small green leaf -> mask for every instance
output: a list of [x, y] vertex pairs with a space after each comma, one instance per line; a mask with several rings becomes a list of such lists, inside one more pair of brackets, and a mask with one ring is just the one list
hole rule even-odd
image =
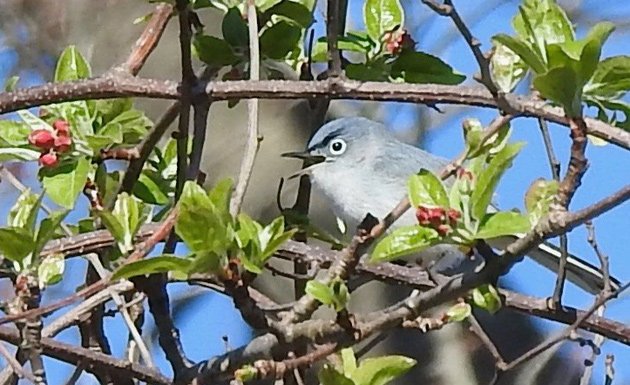
[[0, 120], [0, 147], [13, 147], [24, 146], [28, 144], [27, 138], [31, 131], [28, 126], [24, 123], [10, 120]]
[[67, 209], [72, 209], [78, 196], [84, 188], [87, 177], [91, 167], [91, 163], [89, 159], [82, 157], [63, 163], [57, 167], [51, 169], [41, 168], [40, 175], [42, 182], [47, 194], [53, 202]]
[[357, 385], [384, 385], [403, 375], [416, 365], [416, 360], [408, 357], [397, 355], [384, 356], [373, 358], [369, 358], [362, 360], [352, 376], [353, 381]]
[[369, 36], [375, 41], [379, 42], [385, 33], [393, 30], [404, 25], [404, 12], [399, 0], [366, 0], [364, 4], [364, 20]]
[[541, 75], [536, 76], [533, 81], [534, 88], [545, 98], [555, 102], [564, 108], [566, 114], [573, 117], [581, 115], [582, 108], [581, 103], [581, 91], [580, 82], [574, 69], [569, 67], [556, 67]]
[[357, 368], [357, 363], [356, 358], [354, 352], [352, 348], [343, 348], [340, 353], [342, 361], [343, 369], [343, 373], [347, 375], [351, 378], [352, 375]]
[[133, 189], [133, 194], [144, 202], [149, 204], [158, 205], [164, 205], [168, 204], [170, 200], [168, 194], [168, 186], [165, 186], [163, 181], [158, 180], [154, 180], [155, 175], [145, 172], [143, 172], [139, 177]]
[[449, 201], [447, 193], [441, 180], [428, 170], [422, 169], [418, 174], [410, 177], [408, 181], [408, 187], [409, 199], [412, 207], [417, 207], [423, 205], [443, 207], [449, 207]]
[[175, 227], [176, 232], [186, 244], [194, 253], [201, 252], [213, 252], [219, 255], [223, 255], [230, 247], [232, 243], [232, 230], [224, 220], [220, 212], [214, 205], [204, 190], [198, 185], [192, 181], [188, 181], [184, 186], [182, 194], [179, 201], [180, 211]]
[[271, 19], [271, 15], [277, 15], [285, 17], [297, 23], [303, 28], [308, 28], [313, 22], [313, 18], [311, 10], [304, 5], [296, 1], [292, 1], [284, 0], [286, 1], [281, 1], [268, 10], [263, 17], [263, 20]]
[[193, 38], [193, 53], [203, 62], [211, 66], [216, 66], [220, 67], [234, 64], [238, 62], [238, 58], [234, 53], [230, 45], [225, 40], [212, 36], [197, 34]]
[[446, 316], [450, 322], [461, 322], [468, 318], [472, 313], [472, 309], [469, 303], [461, 302], [454, 305], [446, 311]]
[[106, 210], [101, 210], [97, 212], [102, 222], [105, 227], [115, 239], [120, 250], [123, 253], [130, 251], [125, 241], [125, 229], [124, 225], [120, 222], [118, 218], [110, 212]]
[[34, 233], [37, 218], [43, 197], [43, 193], [39, 195], [32, 193], [30, 189], [26, 189], [21, 193], [16, 202], [9, 211], [7, 223], [10, 227], [19, 227], [31, 233]]
[[63, 51], [58, 60], [54, 76], [54, 82], [71, 81], [85, 79], [91, 76], [91, 70], [89, 65], [85, 59], [77, 49], [75, 46], [69, 46]]
[[345, 73], [347, 77], [354, 80], [365, 81], [388, 81], [388, 75], [386, 69], [382, 66], [374, 64], [357, 64], [351, 63], [345, 66]]
[[556, 4], [556, 0], [525, 0], [520, 7], [519, 12], [514, 18], [512, 23], [514, 28], [521, 38], [529, 41], [538, 47], [543, 47], [547, 44], [566, 42], [575, 40], [574, 30], [571, 22], [562, 8]]
[[373, 263], [390, 261], [406, 255], [419, 252], [435, 244], [440, 238], [436, 230], [415, 225], [417, 226], [406, 226], [397, 228], [381, 240], [379, 242], [374, 249], [369, 260]]
[[234, 7], [229, 9], [224, 18], [222, 24], [222, 34], [225, 41], [233, 47], [247, 47], [249, 43], [248, 28], [238, 8]]
[[13, 92], [15, 89], [20, 78], [19, 76], [10, 76], [5, 82], [5, 92]]
[[343, 374], [336, 370], [333, 366], [329, 364], [325, 364], [319, 372], [318, 375], [318, 379], [321, 385], [357, 385], [350, 379]]
[[597, 67], [589, 83], [585, 86], [584, 95], [594, 95], [602, 97], [608, 97], [617, 98], [623, 96], [626, 92], [630, 91], [630, 56], [616, 56], [605, 59], [598, 63]]
[[490, 284], [486, 284], [474, 289], [472, 292], [473, 301], [475, 305], [493, 314], [501, 308], [502, 304], [501, 299], [496, 289]]
[[526, 232], [531, 229], [530, 221], [527, 217], [518, 213], [509, 211], [504, 211], [485, 215], [480, 222], [478, 232], [473, 236], [477, 239], [489, 239], [499, 237], [505, 235], [512, 235]]
[[503, 92], [511, 92], [525, 76], [527, 72], [527, 68], [523, 60], [513, 51], [506, 46], [500, 43], [494, 42], [494, 52], [490, 61], [491, 74], [494, 81]]
[[59, 228], [62, 222], [65, 218], [69, 212], [67, 209], [62, 211], [54, 212], [50, 214], [47, 218], [43, 219], [39, 227], [35, 241], [35, 245], [34, 254], [38, 255], [48, 241], [54, 237], [56, 232]]
[[546, 70], [546, 65], [543, 58], [526, 43], [519, 39], [505, 34], [496, 34], [492, 39], [495, 44], [499, 43], [505, 46], [515, 53], [536, 73], [544, 73]]
[[453, 85], [461, 84], [467, 77], [454, 71], [452, 67], [440, 59], [427, 53], [417, 52], [405, 51], [395, 60], [392, 66], [392, 76], [403, 78], [406, 82], [413, 83], [431, 83]]
[[261, 263], [264, 263], [284, 242], [292, 237], [296, 230], [291, 230], [284, 233], [284, 217], [280, 216], [273, 221], [261, 231], [258, 233], [259, 244], [262, 251], [260, 258]]
[[64, 272], [65, 262], [64, 255], [60, 253], [52, 254], [43, 259], [38, 267], [38, 279], [41, 286], [48, 286], [53, 285], [61, 281]]
[[263, 12], [267, 11], [269, 9], [282, 1], [283, 0], [255, 0], [255, 2], [256, 8]]
[[260, 37], [260, 47], [261, 53], [269, 58], [279, 60], [284, 58], [287, 54], [295, 49], [301, 37], [302, 33], [300, 27], [285, 21], [278, 21], [270, 27], [266, 28]]
[[558, 190], [559, 185], [557, 181], [550, 181], [539, 178], [531, 184], [525, 196], [525, 205], [531, 225], [536, 225], [541, 218], [548, 213], [551, 204]]
[[336, 279], [331, 283], [332, 299], [333, 301], [332, 306], [335, 311], [339, 312], [346, 308], [349, 300], [349, 291], [347, 286], [342, 279]]
[[471, 213], [473, 218], [480, 220], [485, 216], [487, 208], [491, 201], [495, 190], [502, 175], [511, 165], [513, 160], [525, 143], [520, 142], [507, 145], [499, 152], [492, 159], [486, 168], [479, 174], [471, 197], [472, 201], [472, 209]]
[[0, 228], [0, 254], [10, 260], [21, 264], [22, 260], [32, 252], [35, 246], [32, 234], [25, 229], [13, 227], [9, 227], [7, 228]]
[[136, 276], [170, 272], [179, 273], [179, 275], [187, 274], [188, 269], [191, 263], [191, 259], [181, 258], [170, 255], [163, 255], [129, 263], [122, 266], [113, 273], [111, 280], [125, 279]]
[[215, 208], [217, 209], [224, 219], [226, 223], [230, 221], [231, 217], [229, 212], [229, 208], [232, 192], [233, 182], [229, 177], [220, 181], [209, 191], [208, 195]]
[[0, 148], [0, 162], [15, 161], [33, 161], [38, 159], [40, 155], [39, 151], [30, 150], [30, 149], [14, 147], [15, 148]]
[[306, 283], [305, 291], [306, 293], [320, 302], [325, 305], [332, 305], [334, 302], [334, 294], [331, 288], [325, 284], [316, 280], [311, 280]]

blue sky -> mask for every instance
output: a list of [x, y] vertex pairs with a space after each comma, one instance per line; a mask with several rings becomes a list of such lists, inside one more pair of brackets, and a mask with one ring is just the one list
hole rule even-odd
[[[195, 304], [179, 312], [176, 322], [180, 329], [185, 350], [191, 359], [199, 360], [224, 352], [225, 346], [222, 337], [227, 335], [230, 348], [239, 346], [249, 341], [250, 333], [229, 300], [220, 295], [204, 291]], [[539, 177], [550, 177], [550, 171], [535, 120], [522, 118], [514, 121], [512, 141], [522, 140], [528, 143], [511, 170], [505, 175], [498, 192], [497, 201], [502, 208], [523, 207], [523, 195], [531, 181]], [[471, 74], [477, 71], [476, 62], [463, 40], [456, 34], [445, 47], [443, 38], [447, 38], [454, 28], [448, 19], [431, 15], [429, 10], [419, 2], [404, 2], [408, 21], [426, 20], [412, 35], [418, 43], [418, 49], [437, 55], [464, 74]], [[630, 156], [628, 152], [614, 146], [597, 147], [590, 145], [587, 151], [590, 167], [571, 207], [578, 209], [608, 195], [628, 183]], [[604, 252], [610, 256], [612, 273], [623, 282], [630, 280], [630, 263], [627, 257], [630, 252], [627, 232], [630, 227], [630, 204], [625, 204], [595, 220], [598, 241]], [[482, 43], [482, 49], [488, 49], [490, 36], [499, 32], [511, 32], [510, 22], [518, 3], [514, 1], [505, 1], [495, 8], [484, 8], [488, 2], [479, 0], [459, 1], [454, 1], [465, 21], [481, 20], [472, 26], [473, 33]], [[488, 109], [472, 109], [461, 110], [446, 106], [442, 110], [451, 115], [441, 126], [430, 127], [425, 142], [425, 147], [436, 154], [451, 158], [462, 150], [461, 120], [466, 117], [475, 117], [488, 124], [497, 113]], [[507, 279], [525, 293], [541, 297], [549, 296], [553, 289], [554, 275], [526, 260], [512, 269]], [[606, 342], [596, 365], [594, 382], [599, 383], [603, 378], [602, 364], [604, 354], [611, 353], [616, 355], [616, 384], [630, 384], [630, 366], [621, 364], [630, 361], [630, 348], [614, 342]], [[630, 12], [630, 3], [612, 2], [584, 1], [583, 6], [595, 21]], [[414, 106], [389, 103], [387, 110], [394, 111], [386, 117], [394, 129], [409, 128], [412, 124], [417, 111]], [[50, 288], [46, 294], [47, 298], [65, 296], [69, 287], [79, 284], [86, 266], [84, 260], [74, 259], [68, 263], [68, 286]], [[569, 234], [570, 251], [596, 264], [597, 260], [586, 240], [586, 232], [582, 226]], [[566, 165], [570, 143], [567, 128], [551, 124], [550, 131], [558, 158]], [[615, 33], [604, 48], [603, 57], [630, 53], [627, 34]], [[609, 304], [606, 315], [622, 322], [630, 322], [630, 300], [625, 296]], [[118, 316], [106, 321], [111, 330], [110, 340], [116, 353], [122, 354], [124, 347], [116, 342], [126, 341], [126, 332]], [[569, 286], [565, 298], [566, 304], [587, 309], [593, 301], [576, 288]], [[6, 72], [16, 59], [15, 53], [0, 46], [0, 80], [11, 74]], [[361, 28], [361, 1], [350, 1], [350, 17], [348, 29]], [[588, 348], [569, 343], [563, 351], [568, 356], [588, 357], [590, 353]], [[52, 383], [58, 383], [69, 376], [71, 369], [68, 365], [58, 365], [50, 373], [53, 377]], [[170, 289], [176, 304], [178, 298], [191, 294], [191, 288], [186, 285], [174, 285]], [[41, 83], [43, 79], [35, 72], [22, 72], [22, 86]], [[562, 325], [544, 321], [535, 321], [546, 331], [552, 333], [561, 330]], [[17, 194], [2, 184], [0, 188], [4, 202], [13, 202]], [[60, 334], [60, 340], [76, 343], [79, 334], [73, 329]], [[155, 359], [158, 366], [171, 372], [161, 354]], [[577, 24], [578, 37], [584, 35], [586, 25]], [[314, 27], [320, 35], [323, 29], [321, 22]], [[0, 207], [2, 219], [8, 207]], [[36, 168], [28, 167], [31, 177]], [[32, 178], [27, 183], [34, 186]], [[148, 327], [153, 321], [148, 317]], [[320, 4], [319, 19], [322, 13]]]

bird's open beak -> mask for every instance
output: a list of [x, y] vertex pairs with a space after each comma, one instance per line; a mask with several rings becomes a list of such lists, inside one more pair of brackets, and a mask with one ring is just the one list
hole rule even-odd
[[282, 157], [285, 157], [301, 159], [307, 161], [308, 165], [312, 165], [324, 162], [326, 159], [326, 157], [321, 155], [315, 155], [309, 153], [309, 152], [303, 151], [305, 152], [289, 152], [281, 154]]
[[289, 177], [288, 180], [293, 179], [300, 176], [309, 174], [313, 168], [323, 163], [326, 159], [326, 157], [322, 155], [315, 155], [308, 153], [310, 152], [290, 152], [281, 154], [282, 157], [301, 159], [305, 161], [305, 167]]

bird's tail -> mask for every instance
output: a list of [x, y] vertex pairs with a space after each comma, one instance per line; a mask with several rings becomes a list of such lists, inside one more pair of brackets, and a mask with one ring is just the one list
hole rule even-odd
[[[573, 255], [567, 254], [566, 275], [568, 280], [584, 290], [592, 294], [597, 294], [603, 289], [604, 283], [604, 277], [602, 271], [597, 267]], [[557, 246], [547, 243], [542, 243], [537, 248], [530, 251], [528, 256], [541, 265], [554, 272], [557, 272], [561, 257], [561, 251]], [[488, 244], [496, 249], [503, 250], [511, 243], [517, 239], [522, 237], [522, 235], [515, 235], [511, 236], [505, 236], [488, 240]], [[619, 288], [620, 282], [616, 279], [610, 276], [611, 289], [615, 290]]]

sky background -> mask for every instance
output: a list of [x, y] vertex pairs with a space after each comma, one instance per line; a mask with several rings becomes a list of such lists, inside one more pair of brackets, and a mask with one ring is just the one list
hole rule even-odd
[[[226, 351], [221, 337], [227, 336], [229, 349], [246, 343], [252, 335], [229, 300], [222, 296], [181, 284], [168, 286], [177, 307], [177, 322], [186, 352], [192, 360], [200, 360]], [[471, 75], [477, 71], [476, 62], [464, 41], [454, 31], [450, 20], [436, 16], [418, 1], [403, 1], [408, 25], [421, 25], [412, 34], [418, 49], [438, 56], [464, 74]], [[540, 177], [550, 178], [550, 171], [537, 124], [533, 119], [520, 118], [513, 122], [512, 140], [528, 143], [502, 181], [497, 194], [497, 202], [501, 208], [523, 208], [523, 195], [532, 181]], [[571, 205], [572, 210], [582, 208], [614, 192], [630, 181], [630, 153], [612, 145], [601, 147], [589, 145], [587, 151], [590, 167]], [[630, 204], [626, 203], [594, 221], [600, 248], [610, 257], [611, 273], [622, 282], [630, 281], [630, 235]], [[519, 4], [514, 1], [494, 2], [475, 0], [456, 0], [455, 4], [475, 35], [482, 43], [482, 50], [490, 49], [490, 37], [498, 32], [512, 33], [510, 22]], [[441, 124], [428, 128], [423, 144], [431, 152], [449, 158], [456, 156], [463, 147], [461, 124], [462, 118], [475, 117], [487, 124], [497, 115], [495, 110], [474, 108], [466, 109], [444, 106], [448, 119], [441, 118]], [[527, 294], [543, 297], [552, 294], [555, 275], [527, 260], [514, 267], [507, 277], [512, 286]], [[577, 36], [583, 38], [589, 25], [600, 20], [624, 20], [624, 16], [630, 15], [630, 1], [601, 2], [597, 1], [563, 1], [567, 10], [578, 5], [587, 17], [577, 21]], [[615, 384], [630, 384], [630, 348], [615, 342], [606, 342], [596, 363], [593, 384], [603, 383], [603, 356], [615, 354]], [[415, 125], [418, 111], [415, 106], [387, 102], [383, 118], [394, 130], [404, 131]], [[71, 259], [67, 265], [66, 285], [52, 287], [46, 293], [46, 298], [67, 296], [73, 286], [81, 284], [86, 263], [80, 259]], [[597, 265], [597, 258], [587, 242], [584, 226], [569, 233], [569, 247], [571, 252]], [[567, 127], [550, 124], [550, 131], [558, 159], [562, 161], [564, 172], [570, 144]], [[123, 353], [127, 333], [119, 317], [106, 319], [106, 327], [111, 330], [110, 341], [114, 352], [119, 355]], [[625, 323], [630, 322], [630, 300], [627, 294], [607, 305], [606, 316]], [[602, 57], [630, 53], [629, 34], [616, 32], [604, 47]], [[0, 83], [4, 81], [17, 58], [15, 52], [3, 45], [0, 37]], [[565, 304], [584, 309], [592, 305], [592, 300], [570, 284], [565, 295]], [[51, 383], [59, 383], [65, 380], [72, 370], [71, 366], [47, 359]], [[351, 0], [347, 30], [362, 29], [362, 1]], [[590, 356], [590, 349], [567, 342], [561, 352], [580, 365], [583, 359]], [[7, 183], [0, 183], [1, 198], [0, 217], [2, 221], [17, 195]], [[36, 85], [46, 80], [37, 71], [21, 72], [21, 86]], [[323, 2], [316, 12], [315, 36], [323, 35]], [[537, 319], [537, 324], [550, 334], [562, 330], [562, 325]], [[79, 337], [75, 327], [60, 334], [59, 340], [76, 343]], [[35, 188], [35, 164], [26, 168], [25, 184]], [[170, 374], [169, 366], [160, 352], [155, 360], [157, 365]], [[82, 202], [70, 222], [85, 215], [86, 205]], [[54, 65], [54, 59], [41, 58], [46, 66]], [[151, 330], [152, 318], [147, 316], [147, 330]], [[130, 15], [128, 22], [141, 15]], [[89, 383], [89, 376], [83, 376], [84, 383]], [[182, 301], [186, 297], [193, 297], [194, 301]]]

